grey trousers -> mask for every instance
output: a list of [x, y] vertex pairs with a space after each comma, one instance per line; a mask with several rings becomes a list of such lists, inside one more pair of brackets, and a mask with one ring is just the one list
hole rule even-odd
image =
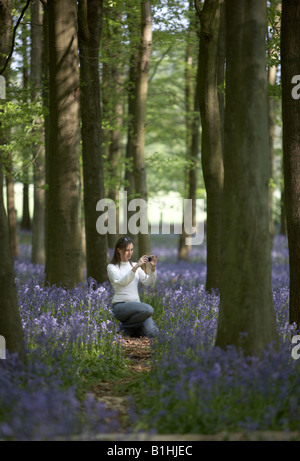
[[156, 337], [159, 331], [157, 326], [152, 317], [154, 311], [153, 307], [148, 304], [140, 302], [120, 302], [113, 304], [112, 309], [114, 315], [121, 323], [121, 332], [132, 337], [146, 336], [147, 337]]

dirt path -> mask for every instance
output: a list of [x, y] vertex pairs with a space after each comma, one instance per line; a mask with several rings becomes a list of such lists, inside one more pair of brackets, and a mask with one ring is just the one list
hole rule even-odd
[[98, 401], [104, 402], [106, 404], [107, 408], [118, 412], [119, 416], [119, 420], [124, 432], [128, 430], [128, 394], [121, 390], [122, 388], [128, 388], [128, 384], [136, 378], [136, 373], [146, 373], [150, 370], [151, 350], [150, 340], [147, 338], [128, 338], [120, 340], [124, 355], [129, 359], [130, 376], [121, 380], [117, 383], [105, 381], [100, 382], [92, 386], [91, 391]]

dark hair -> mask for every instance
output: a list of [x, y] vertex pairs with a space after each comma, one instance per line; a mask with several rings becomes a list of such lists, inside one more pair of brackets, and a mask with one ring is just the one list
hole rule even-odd
[[128, 245], [132, 243], [133, 245], [133, 240], [129, 237], [123, 237], [119, 238], [115, 246], [114, 253], [111, 260], [111, 264], [119, 265], [120, 267], [121, 258], [120, 260], [120, 255], [118, 251], [118, 249], [124, 250], [125, 251]]

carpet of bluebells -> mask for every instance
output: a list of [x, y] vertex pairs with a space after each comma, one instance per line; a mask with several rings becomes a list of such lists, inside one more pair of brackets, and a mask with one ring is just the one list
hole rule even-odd
[[[217, 324], [219, 295], [205, 293], [206, 257], [204, 245], [193, 248], [190, 262], [177, 262], [177, 239], [171, 237], [161, 242], [158, 236], [153, 242], [153, 252], [159, 257], [158, 278], [155, 289], [141, 288], [141, 297], [153, 305], [160, 330], [159, 336], [153, 343], [153, 358], [151, 370], [140, 378], [139, 391], [130, 397], [130, 410], [131, 426], [139, 430], [156, 431], [160, 433], [215, 433], [220, 431], [259, 430], [298, 430], [300, 422], [300, 364], [291, 357], [291, 336], [294, 330], [288, 323], [288, 258], [287, 239], [282, 236], [275, 236], [272, 254], [273, 266], [272, 276], [274, 305], [281, 346], [278, 352], [269, 348], [261, 358], [244, 357], [232, 347], [225, 351], [214, 347]], [[92, 280], [70, 290], [44, 286], [44, 268], [30, 263], [30, 245], [22, 246], [22, 256], [15, 264], [16, 283], [25, 339], [26, 361], [21, 363], [13, 354], [0, 361], [0, 440], [51, 440], [57, 438], [67, 439], [71, 435], [82, 433], [107, 433], [121, 430], [116, 412], [107, 409], [104, 404], [81, 391], [84, 380], [119, 380], [127, 365], [120, 350], [118, 326], [111, 313], [110, 306], [112, 292], [109, 282], [96, 286]]]

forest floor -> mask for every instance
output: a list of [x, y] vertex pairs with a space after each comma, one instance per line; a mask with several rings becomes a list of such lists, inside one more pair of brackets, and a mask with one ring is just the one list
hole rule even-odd
[[147, 373], [150, 371], [151, 361], [151, 346], [149, 338], [142, 337], [140, 338], [123, 338], [121, 341], [121, 345], [123, 353], [129, 360], [129, 369], [128, 376], [116, 382], [103, 381], [92, 386], [91, 391], [93, 395], [97, 400], [106, 404], [107, 408], [118, 412], [120, 424], [124, 432], [128, 432], [130, 429], [130, 425], [128, 416], [129, 412], [129, 405], [128, 396], [131, 383], [134, 385], [134, 383], [141, 373]]
[[151, 347], [150, 340], [146, 338], [127, 338], [122, 340], [122, 346], [123, 352], [129, 360], [129, 372], [127, 377], [122, 379], [117, 382], [103, 381], [92, 385], [89, 392], [99, 401], [105, 403], [106, 407], [118, 413], [119, 421], [122, 428], [120, 433], [102, 434], [93, 435], [85, 434], [74, 436], [73, 440], [119, 441], [171, 441], [176, 442], [183, 441], [282, 441], [300, 441], [300, 432], [267, 431], [241, 432], [221, 432], [214, 434], [155, 434], [144, 432], [137, 432], [131, 426], [129, 417], [130, 407], [129, 397], [131, 394], [130, 387], [134, 386], [141, 373], [149, 373], [151, 366]]

